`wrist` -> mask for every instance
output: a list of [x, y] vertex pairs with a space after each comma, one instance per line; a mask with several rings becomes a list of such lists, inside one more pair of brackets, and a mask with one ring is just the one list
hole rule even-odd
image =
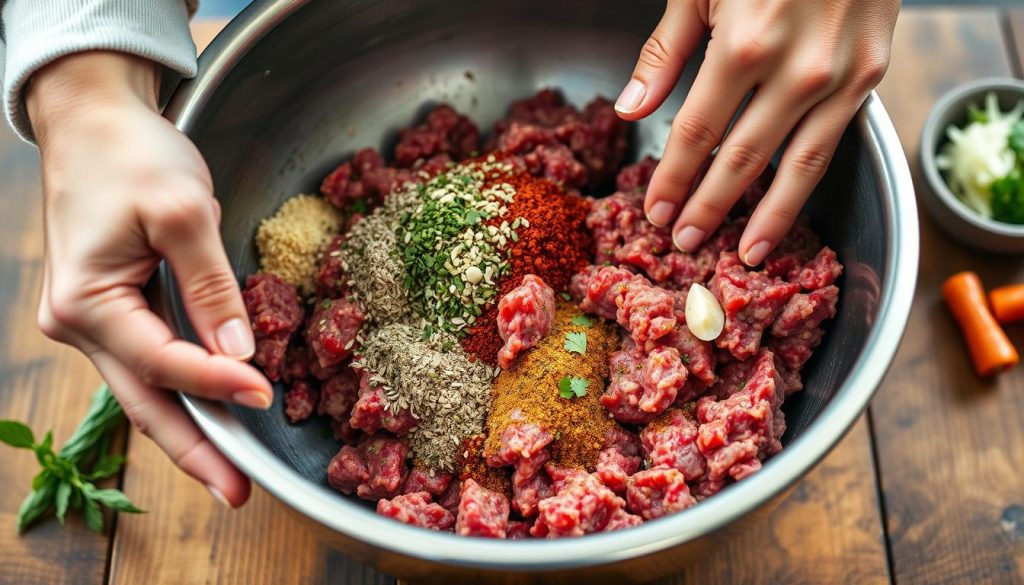
[[89, 51], [65, 56], [45, 66], [34, 75], [26, 94], [26, 108], [35, 135], [41, 147], [48, 137], [59, 133], [61, 129], [78, 126], [91, 120], [102, 121], [102, 112], [121, 107], [145, 108], [157, 113], [159, 66], [143, 58], [128, 54], [105, 51]]

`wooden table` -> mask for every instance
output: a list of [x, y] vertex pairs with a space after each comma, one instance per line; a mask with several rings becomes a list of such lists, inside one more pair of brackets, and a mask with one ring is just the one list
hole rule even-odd
[[[938, 284], [955, 270], [978, 270], [987, 286], [1024, 281], [1024, 263], [1018, 258], [998, 258], [963, 250], [923, 216], [920, 279], [907, 334], [893, 366], [867, 414], [818, 468], [801, 481], [790, 498], [749, 534], [690, 569], [660, 583], [1024, 583], [1024, 367], [989, 382], [979, 381], [972, 373], [962, 344], [938, 297]], [[257, 488], [250, 503], [240, 511], [229, 512], [169, 463], [151, 442], [133, 433], [127, 439], [128, 464], [120, 485], [148, 514], [118, 516], [104, 535], [93, 534], [75, 517], [64, 527], [50, 520], [18, 538], [13, 532], [17, 509], [37, 465], [31, 454], [2, 450], [5, 471], [0, 477], [0, 583], [304, 583], [385, 584], [395, 580], [325, 547], [267, 494]], [[0, 254], [0, 323], [7, 334], [0, 338], [0, 417], [26, 420], [37, 430], [53, 427], [59, 443], [73, 430], [100, 378], [80, 354], [45, 340], [34, 325], [42, 250], [37, 153], [5, 131], [0, 134], [0, 227], [6, 251]], [[1024, 50], [1024, 11], [1007, 13], [997, 8], [905, 9], [897, 26], [891, 69], [879, 92], [893, 119], [911, 163], [918, 191], [925, 188], [917, 164], [918, 135], [929, 107], [940, 94], [959, 82], [986, 76], [1020, 76]], [[208, 38], [219, 24], [198, 23], [197, 38]], [[1017, 346], [1024, 349], [1024, 326], [1010, 331]]]

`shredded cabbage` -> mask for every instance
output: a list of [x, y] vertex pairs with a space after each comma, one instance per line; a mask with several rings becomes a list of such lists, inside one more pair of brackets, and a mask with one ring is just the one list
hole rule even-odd
[[986, 97], [986, 105], [983, 116], [984, 120], [972, 121], [962, 129], [951, 124], [947, 129], [948, 141], [936, 158], [936, 166], [943, 171], [951, 191], [978, 213], [988, 218], [992, 218], [991, 191], [993, 182], [1008, 175], [1015, 168], [1016, 154], [1009, 146], [1009, 139], [1013, 125], [1024, 115], [1024, 100], [1019, 101], [1013, 109], [1006, 113], [1001, 113], [995, 93], [989, 93]]

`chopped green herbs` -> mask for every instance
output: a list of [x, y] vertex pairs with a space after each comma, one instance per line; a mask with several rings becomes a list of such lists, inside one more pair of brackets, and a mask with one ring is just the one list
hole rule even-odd
[[587, 349], [587, 336], [585, 332], [568, 332], [565, 339], [564, 346], [567, 351], [580, 354], [581, 355], [585, 354]]
[[589, 385], [589, 381], [585, 379], [576, 377], [564, 376], [559, 382], [558, 387], [560, 396], [564, 399], [571, 399], [586, 396]]
[[569, 293], [565, 292], [560, 292], [560, 297], [565, 301], [570, 302], [572, 301], [572, 297]]

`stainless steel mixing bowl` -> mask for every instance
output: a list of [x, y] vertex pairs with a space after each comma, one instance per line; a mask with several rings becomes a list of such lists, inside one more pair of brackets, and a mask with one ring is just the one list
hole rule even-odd
[[[596, 94], [614, 97], [627, 79], [639, 48], [662, 13], [662, 1], [528, 0], [477, 2], [430, 0], [257, 0], [214, 41], [201, 58], [199, 76], [176, 90], [166, 114], [193, 139], [208, 161], [223, 210], [222, 237], [239, 278], [257, 269], [252, 237], [259, 221], [295, 192], [313, 192], [326, 171], [360, 147], [393, 145], [395, 131], [416, 118], [427, 102], [448, 101], [488, 129], [509, 102], [549, 85], [562, 88], [571, 101], [581, 105]], [[829, 171], [807, 208], [815, 227], [846, 265], [838, 316], [806, 371], [806, 390], [786, 401], [786, 448], [754, 476], [687, 511], [623, 531], [564, 540], [504, 541], [460, 537], [413, 528], [376, 515], [371, 505], [328, 489], [324, 469], [338, 447], [320, 423], [288, 426], [280, 407], [258, 412], [182, 397], [197, 422], [218, 447], [253, 479], [316, 526], [345, 552], [394, 574], [410, 578], [561, 581], [586, 577], [621, 581], [650, 579], [698, 559], [773, 505], [834, 446], [864, 410], [895, 353], [912, 301], [918, 258], [917, 216], [907, 162], [883, 106], [873, 94], [849, 127]], [[659, 154], [700, 59], [694, 59], [679, 87], [660, 111], [635, 127], [635, 156]], [[161, 269], [158, 306], [178, 333], [195, 340], [169, 271]]]

